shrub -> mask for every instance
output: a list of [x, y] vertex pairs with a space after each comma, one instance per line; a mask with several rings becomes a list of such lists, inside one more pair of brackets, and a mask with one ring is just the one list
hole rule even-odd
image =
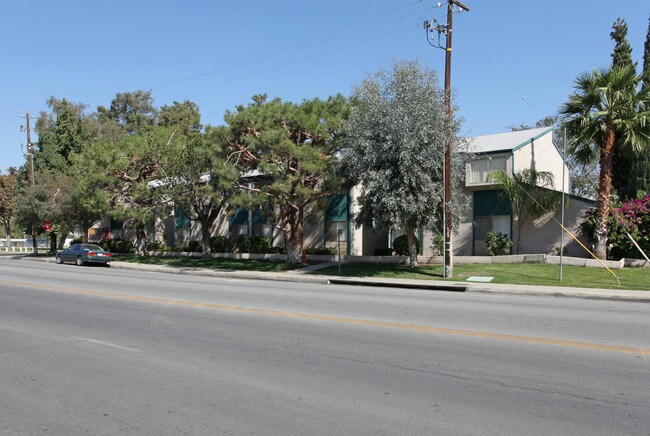
[[244, 235], [238, 235], [234, 241], [234, 247], [238, 252], [242, 253], [247, 252], [247, 244], [248, 236]]
[[[607, 258], [617, 260], [624, 257], [641, 258], [642, 256], [634, 244], [627, 236], [627, 231], [633, 237], [646, 254], [650, 254], [650, 194], [640, 199], [631, 200], [611, 210], [607, 222], [608, 237]], [[581, 232], [593, 245], [594, 241], [595, 217], [595, 209], [590, 209], [582, 215]]]
[[486, 246], [488, 255], [493, 256], [497, 256], [502, 255], [509, 254], [512, 246], [512, 240], [506, 235], [498, 232], [490, 231], [487, 233]]
[[389, 248], [378, 248], [374, 250], [374, 255], [377, 256], [392, 256], [393, 252], [393, 249]]
[[147, 250], [150, 251], [163, 251], [164, 247], [164, 244], [157, 242], [148, 242], [147, 245]]
[[[83, 243], [83, 238], [75, 238], [71, 240], [70, 245], [79, 243]], [[106, 241], [101, 241], [104, 242]]]
[[247, 253], [256, 253], [261, 254], [268, 253], [271, 248], [272, 242], [269, 237], [263, 236], [250, 236], [246, 241], [245, 245]]
[[436, 233], [434, 235], [431, 248], [433, 253], [436, 255], [442, 256], [444, 253], [444, 249], [445, 243], [444, 238], [442, 233]]
[[210, 238], [210, 243], [212, 252], [217, 253], [228, 253], [233, 251], [233, 245], [232, 241], [228, 238], [223, 236], [214, 236]]
[[202, 252], [202, 246], [199, 240], [190, 240], [188, 244], [185, 251], [190, 252]]
[[113, 239], [109, 240], [105, 240], [100, 242], [99, 244], [103, 249], [111, 252], [117, 254], [131, 253], [135, 252], [135, 248], [134, 244], [130, 241], [126, 241], [122, 239]]
[[[396, 238], [393, 242], [393, 249], [396, 255], [401, 256], [409, 256], [409, 251], [407, 237], [405, 234]], [[415, 243], [418, 256], [420, 253], [421, 255], [420, 249], [420, 245], [419, 241], [417, 237], [415, 237]]]
[[609, 235], [608, 239], [609, 253], [609, 258], [618, 259], [625, 257], [642, 258], [641, 254], [634, 244], [627, 235], [628, 232], [646, 254], [650, 256], [650, 195], [646, 195], [644, 198], [631, 200], [612, 210], [608, 221], [609, 227]]

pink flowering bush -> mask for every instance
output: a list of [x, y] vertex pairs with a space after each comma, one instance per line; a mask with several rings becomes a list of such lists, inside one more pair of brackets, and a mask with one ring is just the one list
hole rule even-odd
[[[650, 194], [640, 199], [631, 200], [611, 210], [608, 220], [608, 259], [619, 259], [624, 257], [633, 258], [644, 258], [626, 234], [627, 231], [636, 241], [645, 253], [650, 257]], [[582, 232], [587, 238], [592, 239], [595, 226], [595, 210], [591, 209], [583, 215], [583, 221], [581, 226]]]

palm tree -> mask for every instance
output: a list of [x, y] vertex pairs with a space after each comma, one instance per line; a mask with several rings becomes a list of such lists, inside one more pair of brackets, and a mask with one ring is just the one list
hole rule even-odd
[[598, 70], [588, 73], [583, 73], [575, 80], [575, 92], [561, 108], [560, 113], [566, 116], [566, 126], [572, 140], [571, 150], [579, 160], [585, 162], [595, 159], [598, 150], [600, 169], [596, 215], [595, 238], [596, 242], [595, 253], [598, 258], [605, 259], [606, 255], [607, 223], [610, 207], [610, 194], [612, 186], [612, 164], [614, 145], [616, 141], [630, 152], [640, 152], [650, 141], [650, 89], [640, 87], [643, 75], [637, 75], [632, 66]]
[[516, 246], [516, 254], [520, 254], [521, 250], [522, 225], [530, 219], [535, 219], [548, 212], [555, 212], [561, 204], [561, 193], [552, 190], [554, 183], [553, 173], [531, 169], [524, 169], [511, 176], [501, 170], [490, 173], [489, 180], [500, 183], [499, 188], [503, 196], [507, 198], [510, 203], [513, 215], [516, 219], [517, 231]]

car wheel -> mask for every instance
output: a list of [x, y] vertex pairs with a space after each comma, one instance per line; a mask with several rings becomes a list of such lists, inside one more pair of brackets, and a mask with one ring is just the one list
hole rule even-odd
[[105, 262], [104, 265], [105, 267], [110, 268], [110, 264], [107, 262]]
[[76, 259], [76, 265], [81, 266], [85, 265], [83, 260], [79, 255]]
[[58, 253], [55, 258], [56, 263], [58, 264], [62, 264], [63, 262], [63, 261], [60, 255]]

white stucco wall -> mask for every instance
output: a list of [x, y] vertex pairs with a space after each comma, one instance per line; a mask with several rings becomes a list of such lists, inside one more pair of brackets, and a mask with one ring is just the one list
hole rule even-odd
[[562, 158], [552, 141], [552, 131], [529, 143], [514, 151], [512, 160], [513, 166], [513, 171], [515, 173], [524, 169], [532, 168], [539, 172], [544, 171], [550, 172], [553, 176], [554, 182], [553, 190], [562, 191], [563, 166], [565, 167], [564, 176], [564, 191], [568, 193], [570, 188], [569, 181], [569, 171], [564, 165]]
[[[530, 253], [555, 255], [561, 244], [561, 234], [564, 233], [564, 245], [567, 250], [566, 255], [573, 257], [591, 257], [587, 251], [567, 233], [562, 231], [560, 224], [561, 220], [561, 211], [557, 211], [554, 215], [549, 214], [529, 223], [525, 223], [522, 230], [523, 237], [521, 241], [522, 254]], [[594, 208], [594, 203], [573, 197], [569, 201], [568, 205], [565, 209], [565, 215], [564, 226], [586, 246], [590, 249], [590, 245], [580, 233], [581, 216], [589, 209]], [[514, 230], [516, 234], [516, 225]]]

